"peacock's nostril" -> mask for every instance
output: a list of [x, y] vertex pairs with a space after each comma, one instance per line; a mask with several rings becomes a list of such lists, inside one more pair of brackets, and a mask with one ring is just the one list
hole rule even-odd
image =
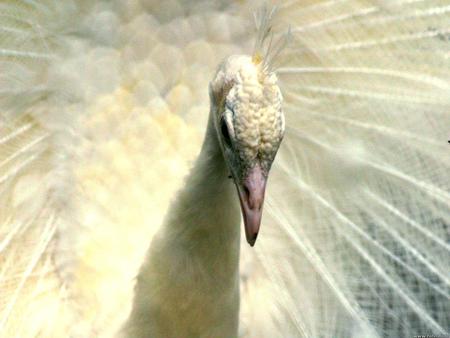
[[248, 187], [244, 184], [243, 188], [245, 196], [248, 202], [250, 199], [250, 192]]
[[263, 200], [263, 193], [261, 193], [261, 190], [250, 185], [244, 184], [243, 188], [246, 201], [247, 201], [249, 209], [252, 210], [256, 211], [260, 211], [262, 206]]
[[257, 164], [248, 175], [242, 185], [243, 195], [249, 209], [255, 211], [261, 211], [264, 199], [265, 187], [266, 183], [266, 179], [262, 173], [261, 169]]

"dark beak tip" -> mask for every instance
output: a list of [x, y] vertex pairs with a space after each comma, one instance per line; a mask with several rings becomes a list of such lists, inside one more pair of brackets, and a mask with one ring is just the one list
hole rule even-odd
[[252, 247], [254, 247], [254, 246], [256, 242], [257, 236], [258, 238], [258, 233], [256, 233], [252, 236], [247, 236], [247, 240], [248, 244]]

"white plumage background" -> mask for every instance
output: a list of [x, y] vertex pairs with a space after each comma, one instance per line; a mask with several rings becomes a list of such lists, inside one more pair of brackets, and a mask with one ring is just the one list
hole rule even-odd
[[[218, 64], [230, 54], [251, 53], [255, 36], [253, 14], [263, 3], [256, 1], [175, 1], [133, 0], [127, 1], [1, 0], [0, 5], [0, 337], [113, 337], [130, 312], [135, 278], [152, 237], [160, 225], [167, 209], [200, 149], [209, 110], [208, 85]], [[407, 337], [450, 332], [450, 147], [447, 141], [450, 135], [450, 2], [446, 0], [301, 0], [280, 2], [274, 22], [274, 35], [282, 34], [291, 26], [292, 40], [279, 56], [277, 73], [284, 98], [287, 131], [270, 176], [260, 236], [252, 249], [242, 240], [240, 337]]]

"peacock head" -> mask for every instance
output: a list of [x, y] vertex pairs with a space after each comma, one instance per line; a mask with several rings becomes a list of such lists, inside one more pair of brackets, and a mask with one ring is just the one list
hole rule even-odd
[[220, 65], [215, 77], [210, 84], [210, 95], [214, 124], [219, 142], [226, 162], [237, 189], [241, 207], [247, 241], [253, 247], [259, 231], [266, 184], [271, 166], [283, 137], [284, 131], [284, 116], [282, 110], [282, 96], [277, 83], [276, 75], [267, 71], [261, 62], [249, 56], [231, 56]]

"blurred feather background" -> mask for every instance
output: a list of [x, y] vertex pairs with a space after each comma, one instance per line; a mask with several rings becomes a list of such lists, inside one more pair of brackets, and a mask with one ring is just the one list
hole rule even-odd
[[[135, 276], [152, 237], [160, 224], [168, 205], [198, 153], [209, 111], [208, 84], [218, 63], [231, 54], [252, 52], [255, 36], [253, 13], [263, 4], [258, 1], [109, 1], [1, 0], [0, 5], [0, 337], [111, 337], [129, 314]], [[274, 25], [275, 36], [292, 27], [292, 42], [279, 56], [277, 72], [285, 101], [286, 134], [269, 181], [262, 231], [255, 248], [241, 247], [241, 337], [405, 337], [450, 333], [450, 160], [448, 140], [450, 133], [450, 4], [447, 0], [308, 0], [279, 2]]]

